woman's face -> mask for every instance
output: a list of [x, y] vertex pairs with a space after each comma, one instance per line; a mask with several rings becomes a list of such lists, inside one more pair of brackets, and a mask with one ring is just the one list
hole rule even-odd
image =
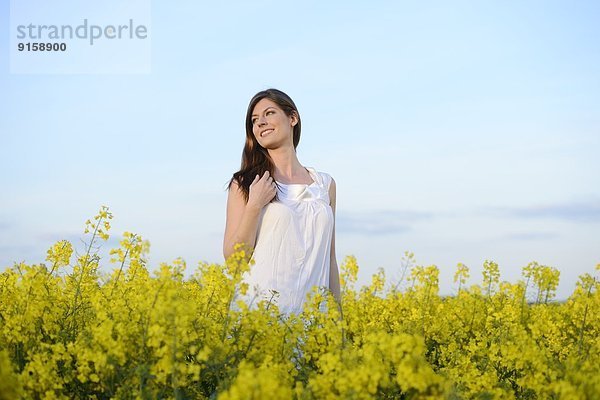
[[296, 123], [296, 117], [288, 117], [280, 107], [274, 102], [266, 98], [262, 98], [255, 106], [251, 117], [253, 133], [259, 144], [265, 148], [276, 148], [288, 142], [292, 145], [292, 139], [293, 127]]

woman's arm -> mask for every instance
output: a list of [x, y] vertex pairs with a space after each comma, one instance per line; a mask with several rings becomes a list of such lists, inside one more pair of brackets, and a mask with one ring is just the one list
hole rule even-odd
[[329, 189], [330, 204], [332, 208], [334, 216], [334, 226], [332, 236], [331, 246], [330, 265], [329, 287], [331, 291], [336, 299], [341, 311], [341, 294], [339, 274], [339, 270], [336, 258], [335, 247], [335, 220], [336, 198], [336, 184], [333, 178], [332, 179]]
[[[230, 255], [234, 253], [234, 245], [241, 242], [252, 248], [255, 244], [258, 221], [261, 209], [249, 203], [246, 204], [242, 193], [236, 181], [233, 181], [229, 191], [227, 203], [227, 212], [225, 232], [223, 246], [223, 254], [226, 260]], [[251, 257], [251, 253], [246, 255], [248, 261]]]

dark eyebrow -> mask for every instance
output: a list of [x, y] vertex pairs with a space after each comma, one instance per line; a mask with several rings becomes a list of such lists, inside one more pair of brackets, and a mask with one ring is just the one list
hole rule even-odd
[[[271, 108], [275, 108], [272, 106], [267, 107], [264, 111], [266, 111]], [[251, 118], [252, 117], [253, 117], [257, 115], [258, 114], [252, 114]]]

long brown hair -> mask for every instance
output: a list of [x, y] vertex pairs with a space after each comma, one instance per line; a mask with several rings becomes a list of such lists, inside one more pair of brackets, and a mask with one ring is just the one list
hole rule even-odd
[[[301, 128], [301, 122], [299, 113], [295, 104], [291, 98], [285, 93], [275, 88], [271, 88], [259, 92], [251, 99], [248, 107], [245, 121], [246, 135], [246, 140], [243, 150], [240, 170], [234, 173], [227, 186], [227, 190], [229, 190], [234, 180], [237, 181], [247, 204], [249, 197], [250, 185], [257, 174], [261, 177], [267, 169], [272, 177], [273, 176], [274, 164], [266, 149], [259, 144], [254, 135], [251, 115], [255, 106], [261, 99], [266, 98], [277, 104], [284, 112], [289, 117], [295, 114], [297, 118], [297, 123], [293, 128], [293, 145], [295, 150], [300, 140]], [[274, 199], [278, 199], [276, 194]]]

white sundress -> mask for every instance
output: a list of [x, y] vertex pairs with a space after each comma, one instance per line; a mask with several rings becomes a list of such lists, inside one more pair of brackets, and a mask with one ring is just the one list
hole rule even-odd
[[[279, 200], [267, 204], [261, 211], [258, 224], [256, 241], [252, 258], [256, 262], [242, 277], [242, 282], [248, 283], [248, 292], [243, 296], [237, 289], [231, 306], [237, 310], [236, 302], [241, 298], [252, 309], [261, 299], [270, 300], [277, 303], [280, 313], [287, 315], [301, 312], [307, 295], [314, 286], [329, 288], [329, 282], [331, 243], [334, 226], [334, 217], [329, 198], [329, 189], [332, 179], [330, 175], [310, 167], [305, 167], [314, 181], [310, 184], [288, 184], [278, 183], [279, 187], [277, 193]], [[278, 292], [274, 298], [270, 288]]]

